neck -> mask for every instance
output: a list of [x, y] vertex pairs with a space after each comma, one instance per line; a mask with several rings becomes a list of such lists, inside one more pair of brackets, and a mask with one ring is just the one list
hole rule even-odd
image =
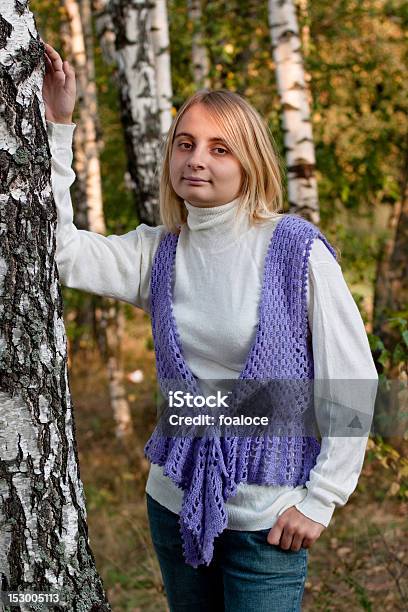
[[247, 216], [237, 216], [239, 197], [224, 204], [208, 206], [204, 207], [196, 206], [185, 200], [184, 201], [188, 214], [187, 216], [186, 229], [194, 240], [194, 244], [202, 248], [210, 248], [213, 250], [229, 244], [249, 229], [249, 221]]

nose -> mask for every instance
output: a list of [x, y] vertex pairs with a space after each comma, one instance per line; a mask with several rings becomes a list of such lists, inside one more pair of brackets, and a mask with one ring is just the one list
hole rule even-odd
[[192, 169], [202, 169], [204, 168], [204, 164], [200, 161], [190, 160], [187, 162], [187, 166]]
[[204, 168], [205, 164], [202, 160], [202, 154], [199, 149], [199, 147], [196, 147], [191, 153], [191, 154], [187, 162], [187, 166], [190, 168]]

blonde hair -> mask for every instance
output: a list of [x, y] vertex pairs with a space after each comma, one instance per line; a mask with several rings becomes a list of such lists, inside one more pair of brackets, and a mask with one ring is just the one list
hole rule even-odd
[[283, 194], [282, 175], [283, 163], [279, 155], [273, 136], [268, 127], [257, 111], [239, 94], [223, 89], [215, 90], [203, 89], [196, 92], [186, 100], [177, 113], [167, 135], [163, 150], [159, 195], [160, 217], [167, 230], [173, 233], [178, 233], [181, 226], [187, 220], [187, 210], [183, 200], [173, 189], [170, 178], [170, 162], [176, 129], [181, 119], [188, 109], [197, 104], [204, 105], [214, 121], [222, 131], [222, 135], [231, 151], [239, 161], [243, 170], [243, 179], [237, 207], [236, 217], [247, 212], [251, 225], [276, 217], [283, 206]]

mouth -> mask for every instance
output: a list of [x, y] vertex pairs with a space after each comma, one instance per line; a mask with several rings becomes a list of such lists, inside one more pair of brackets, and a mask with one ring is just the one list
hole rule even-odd
[[203, 179], [192, 177], [182, 177], [183, 179], [184, 180], [192, 184], [204, 184], [210, 182], [208, 181]]

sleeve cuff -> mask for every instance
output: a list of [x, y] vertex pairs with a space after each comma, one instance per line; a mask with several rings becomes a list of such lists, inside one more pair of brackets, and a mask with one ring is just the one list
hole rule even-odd
[[335, 503], [324, 503], [310, 493], [309, 492], [302, 501], [295, 505], [296, 509], [312, 520], [321, 524], [326, 527], [328, 526], [330, 522], [335, 509]]
[[55, 144], [65, 146], [63, 145], [72, 146], [72, 141], [73, 135], [76, 125], [75, 123], [67, 124], [56, 123], [46, 120], [47, 130], [47, 134], [51, 142], [53, 140]]

